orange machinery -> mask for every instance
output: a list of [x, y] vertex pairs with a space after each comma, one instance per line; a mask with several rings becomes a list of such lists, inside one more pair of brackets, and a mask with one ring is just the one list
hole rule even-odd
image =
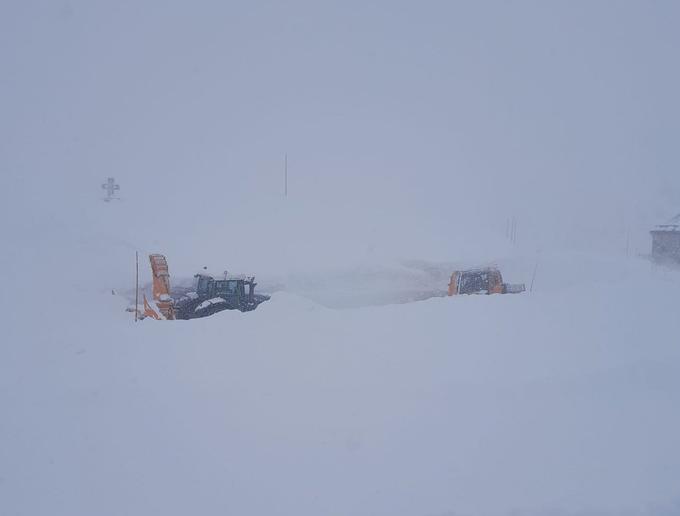
[[[175, 319], [174, 302], [170, 295], [170, 278], [168, 265], [165, 256], [160, 254], [150, 254], [149, 258], [151, 266], [153, 279], [152, 294], [155, 305], [165, 319]], [[144, 296], [144, 315], [157, 319], [161, 318]]]
[[525, 291], [525, 284], [511, 284], [503, 283], [503, 279], [500, 270], [494, 267], [488, 267], [488, 268], [454, 271], [451, 277], [448, 287], [448, 296], [464, 294], [495, 294], [518, 293]]

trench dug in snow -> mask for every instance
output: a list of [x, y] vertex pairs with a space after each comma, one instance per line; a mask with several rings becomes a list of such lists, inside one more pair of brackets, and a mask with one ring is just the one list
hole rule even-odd
[[[322, 272], [308, 272], [275, 277], [264, 275], [263, 279], [257, 278], [257, 293], [270, 295], [283, 292], [306, 298], [328, 308], [355, 308], [410, 303], [447, 295], [446, 288], [452, 271], [460, 268], [460, 264], [429, 263], [429, 262], [409, 262], [392, 267], [379, 268], [375, 266], [342, 270], [333, 270]], [[184, 290], [190, 288], [195, 281], [189, 276], [170, 279]], [[118, 289], [130, 302], [134, 302], [134, 290], [126, 289]], [[146, 283], [141, 290], [149, 296], [151, 289], [150, 283]]]

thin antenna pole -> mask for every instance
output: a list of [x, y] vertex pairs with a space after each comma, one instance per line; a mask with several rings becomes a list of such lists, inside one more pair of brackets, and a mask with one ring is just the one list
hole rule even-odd
[[138, 298], [139, 290], [139, 269], [138, 254], [137, 250], [135, 254], [136, 258], [136, 282], [135, 305], [135, 322], [139, 321], [138, 320], [138, 306], [139, 296]]
[[533, 290], [534, 283], [539, 263], [538, 258], [537, 258], [533, 273], [529, 291], [532, 292]]
[[284, 163], [284, 196], [287, 197], [288, 193], [288, 179], [287, 158], [287, 153], [285, 154]]

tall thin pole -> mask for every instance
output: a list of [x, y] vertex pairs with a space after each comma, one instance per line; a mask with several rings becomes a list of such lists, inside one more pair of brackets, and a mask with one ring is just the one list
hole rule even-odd
[[532, 276], [529, 292], [533, 292], [533, 288], [537, 270], [539, 264], [538, 257], [537, 257], [535, 265]]
[[138, 254], [137, 250], [135, 254], [136, 256], [136, 282], [135, 305], [135, 322], [139, 321], [138, 320], [138, 305], [139, 297], [138, 299], [139, 289], [139, 269]]
[[285, 154], [284, 163], [284, 196], [287, 197], [288, 191], [288, 180], [287, 159], [287, 153]]

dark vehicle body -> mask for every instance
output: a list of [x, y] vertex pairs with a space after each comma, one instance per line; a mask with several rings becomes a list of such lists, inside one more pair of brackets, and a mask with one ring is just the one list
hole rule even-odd
[[271, 298], [269, 296], [255, 294], [254, 290], [256, 285], [254, 277], [241, 276], [237, 277], [230, 277], [225, 274], [225, 278], [217, 279], [208, 274], [200, 273], [195, 275], [195, 291], [187, 293], [176, 301], [176, 319], [190, 319], [208, 316], [223, 310], [237, 310], [244, 312], [254, 310], [259, 304]]

